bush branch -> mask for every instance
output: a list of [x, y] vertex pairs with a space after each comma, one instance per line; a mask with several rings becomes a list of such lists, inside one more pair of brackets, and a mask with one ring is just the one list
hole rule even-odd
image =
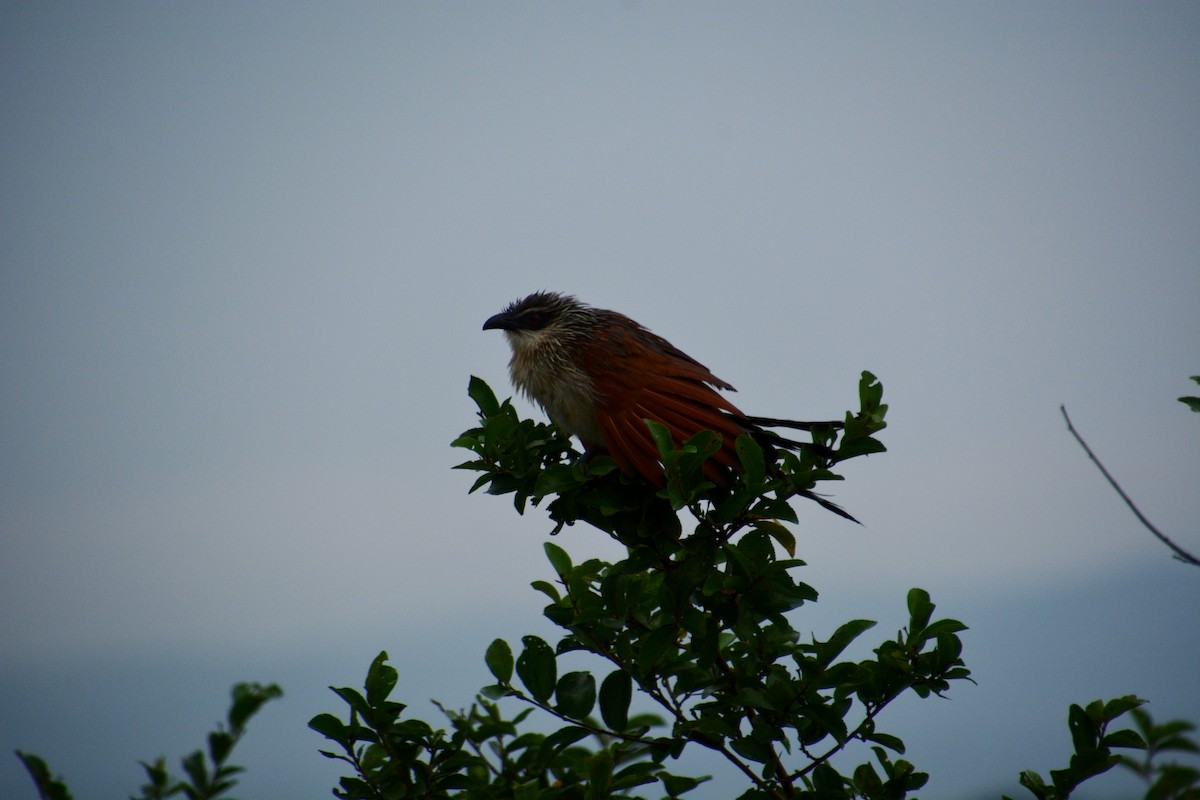
[[1157, 538], [1171, 549], [1174, 553], [1174, 559], [1200, 567], [1200, 559], [1175, 544], [1171, 539], [1161, 532], [1145, 517], [1132, 500], [1123, 490], [1073, 426], [1064, 406], [1060, 405], [1060, 410], [1067, 424], [1067, 428], [1089, 457], [1096, 465], [1108, 482], [1129, 507], [1140, 522]]

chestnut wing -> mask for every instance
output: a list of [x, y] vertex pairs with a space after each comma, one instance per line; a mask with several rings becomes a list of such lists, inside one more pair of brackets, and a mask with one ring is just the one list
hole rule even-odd
[[[657, 485], [663, 485], [663, 476], [657, 447], [644, 420], [651, 419], [665, 425], [678, 445], [706, 428], [721, 434], [723, 447], [714, 458], [728, 468], [738, 465], [733, 443], [737, 436], [746, 431], [745, 426], [731, 415], [742, 416], [740, 411], [713, 387], [734, 388], [711, 373], [708, 369], [666, 341], [614, 312], [612, 323], [600, 327], [602, 332], [578, 345], [578, 363], [586, 364], [595, 392], [596, 426], [603, 440], [599, 442], [626, 473], [637, 474]], [[719, 468], [710, 465], [709, 478], [716, 480], [721, 477]]]

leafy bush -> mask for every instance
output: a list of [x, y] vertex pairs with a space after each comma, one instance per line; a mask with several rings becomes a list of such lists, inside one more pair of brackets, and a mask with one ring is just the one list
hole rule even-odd
[[[525, 635], [518, 649], [498, 638], [486, 650], [485, 661], [494, 678], [466, 711], [445, 710], [450, 731], [402, 715], [406, 706], [387, 700], [398, 679], [382, 652], [369, 669], [364, 691], [333, 689], [349, 707], [348, 719], [322, 713], [310, 725], [338, 746], [324, 755], [344, 761], [355, 770], [334, 792], [340, 798], [456, 797], [534, 799], [636, 798], [646, 791], [674, 799], [707, 779], [674, 774], [667, 765], [689, 748], [710, 749], [738, 770], [747, 781], [742, 800], [773, 798], [902, 798], [924, 785], [928, 777], [905, 759], [902, 739], [885, 731], [879, 718], [900, 695], [939, 696], [970, 675], [961, 658], [960, 621], [934, 618], [935, 607], [924, 589], [909, 590], [906, 627], [876, 644], [869, 659], [840, 659], [847, 647], [875, 625], [869, 620], [849, 620], [826, 637], [804, 636], [793, 626], [803, 606], [818, 599], [816, 589], [797, 580], [796, 540], [784, 523], [796, 522], [793, 498], [824, 500], [814, 492], [819, 483], [841, 479], [832, 469], [842, 461], [885, 450], [874, 435], [884, 428], [883, 388], [866, 372], [859, 386], [860, 411], [847, 415], [841, 437], [831, 428], [814, 430], [814, 446], [794, 453], [766, 453], [748, 436], [736, 443], [745, 470], [729, 488], [707, 482], [702, 466], [721, 443], [707, 431], [676, 447], [664, 429], [651, 423], [668, 478], [663, 491], [622, 475], [607, 456], [582, 458], [554, 426], [519, 418], [510, 401], [499, 402], [485, 382], [473, 377], [468, 390], [479, 409], [479, 424], [453, 442], [475, 456], [459, 467], [481, 473], [471, 489], [511, 495], [518, 513], [543, 504], [556, 529], [586, 521], [624, 545], [626, 558], [612, 563], [595, 558], [578, 563], [552, 541], [544, 545], [555, 579], [531, 584], [549, 600], [543, 614], [562, 631], [556, 642]], [[1022, 783], [1043, 800], [1066, 798], [1079, 783], [1124, 761], [1110, 753], [1113, 747], [1145, 748], [1144, 738], [1129, 730], [1109, 732], [1107, 725], [1142, 702], [1131, 697], [1070, 709], [1076, 756], [1046, 784], [1035, 773], [1022, 774]], [[534, 711], [557, 724], [549, 734], [521, 730]], [[515, 698], [522, 710], [508, 718], [497, 700]], [[632, 713], [635, 695], [652, 704], [655, 713]], [[583, 654], [597, 666], [571, 670]]]
[[[813, 446], [794, 453], [766, 451], [747, 436], [736, 443], [744, 471], [727, 487], [708, 482], [702, 466], [721, 444], [710, 431], [678, 444], [651, 422], [668, 478], [662, 491], [623, 475], [606, 455], [582, 458], [555, 427], [520, 418], [509, 400], [500, 403], [485, 382], [473, 377], [468, 390], [479, 409], [479, 424], [453, 442], [474, 455], [459, 468], [481, 473], [471, 489], [511, 495], [518, 513], [543, 504], [556, 528], [586, 522], [624, 545], [625, 559], [574, 561], [564, 548], [550, 541], [544, 547], [554, 578], [531, 583], [548, 601], [543, 614], [561, 631], [555, 642], [525, 635], [518, 649], [498, 638], [487, 647], [483, 658], [494, 679], [466, 710], [442, 709], [442, 727], [407, 715], [407, 705], [391, 699], [400, 677], [381, 652], [369, 668], [362, 689], [332, 688], [345, 706], [344, 716], [320, 713], [309, 724], [331, 744], [322, 755], [345, 763], [350, 772], [332, 792], [341, 799], [454, 798], [469, 800], [600, 800], [606, 798], [679, 797], [701, 786], [708, 777], [678, 775], [668, 766], [686, 750], [702, 747], [729, 763], [746, 781], [740, 800], [898, 800], [921, 788], [929, 777], [904, 758], [905, 743], [883, 726], [884, 711], [906, 693], [922, 698], [943, 695], [970, 674], [961, 657], [961, 621], [934, 617], [935, 605], [922, 588], [908, 591], [906, 627], [875, 642], [868, 658], [843, 658], [847, 648], [874, 628], [872, 620], [851, 619], [824, 636], [796, 628], [818, 591], [797, 578], [796, 540], [785, 523], [797, 522], [793, 499], [832, 506], [815, 488], [841, 478], [833, 469], [842, 462], [885, 450], [875, 435], [885, 428], [881, 385], [867, 372], [859, 384], [860, 410], [847, 416], [841, 433], [830, 427], [813, 430]], [[1069, 706], [1068, 725], [1075, 749], [1068, 765], [1045, 778], [1023, 772], [1019, 781], [1039, 800], [1065, 800], [1083, 782], [1119, 765], [1146, 779], [1146, 800], [1200, 800], [1200, 772], [1184, 765], [1160, 762], [1162, 752], [1197, 752], [1189, 722], [1154, 723], [1135, 696]], [[226, 763], [249, 718], [279, 689], [244, 683], [236, 687], [227, 726], [209, 735], [208, 755], [199, 750], [182, 761], [187, 780], [170, 778], [162, 758], [144, 766], [149, 779], [141, 797], [217, 798], [229, 790], [239, 769]], [[39, 757], [18, 753], [44, 799], [67, 800], [70, 792]], [[527, 729], [534, 713], [553, 723], [548, 734]], [[1111, 729], [1128, 713], [1138, 729]], [[1141, 751], [1141, 759], [1113, 753], [1114, 749]], [[591, 669], [570, 668], [582, 659]]]

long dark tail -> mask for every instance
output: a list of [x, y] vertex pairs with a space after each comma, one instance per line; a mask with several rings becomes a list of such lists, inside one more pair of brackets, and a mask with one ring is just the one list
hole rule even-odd
[[814, 428], [825, 426], [835, 429], [842, 429], [843, 423], [839, 421], [799, 421], [744, 415], [736, 417], [750, 430], [752, 436], [763, 447], [778, 447], [794, 451], [802, 449], [809, 450], [827, 459], [832, 459], [833, 451], [825, 446], [784, 437], [769, 428], [782, 427], [810, 431]]
[[862, 523], [840, 506], [813, 492], [806, 490], [799, 493], [802, 496], [815, 502], [824, 508], [848, 520], [861, 525]]
[[783, 427], [807, 431], [811, 430], [815, 427], [827, 426], [836, 429], [841, 429], [844, 424], [840, 421], [800, 421], [743, 415], [741, 418], [752, 426], [768, 428]]

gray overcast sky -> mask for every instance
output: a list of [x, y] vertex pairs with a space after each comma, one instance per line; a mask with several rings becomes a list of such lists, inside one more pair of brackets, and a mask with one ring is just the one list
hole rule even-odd
[[[1019, 769], [1060, 767], [1068, 749], [1066, 704], [1132, 692], [1151, 698], [1156, 715], [1200, 717], [1200, 574], [1176, 563], [1139, 527], [1064, 431], [1060, 402], [1157, 525], [1198, 551], [1200, 421], [1176, 401], [1200, 367], [1200, 5], [1193, 3], [752, 4], [8, 3], [0, 7], [0, 750], [0, 796], [34, 797], [11, 749], [42, 753], [83, 797], [122, 796], [139, 786], [138, 759], [184, 755], [223, 711], [228, 685], [246, 679], [282, 681], [288, 697], [265, 710], [240, 753], [248, 797], [325, 797], [337, 774], [305, 720], [336, 705], [324, 686], [355, 683], [380, 648], [391, 653], [413, 712], [433, 718], [428, 696], [459, 707], [488, 679], [481, 656], [490, 638], [545, 630], [529, 581], [547, 577], [542, 513], [516, 517], [508, 500], [471, 495], [448, 442], [474, 421], [466, 380], [477, 373], [506, 395], [506, 345], [480, 324], [508, 301], [538, 288], [558, 289], [635, 317], [731, 381], [749, 413], [814, 418], [853, 408], [859, 370], [876, 372], [890, 404], [889, 453], [850, 466], [835, 498], [867, 524], [860, 530], [816, 508], [801, 508], [800, 549], [823, 600], [799, 624], [821, 632], [855, 615], [898, 627], [908, 586], [927, 587], [942, 612], [970, 624], [965, 657], [980, 679], [947, 702], [900, 707], [889, 729], [910, 738], [910, 758], [935, 776], [925, 798], [1013, 795]], [[558, 540], [575, 555], [615, 554], [599, 533], [575, 528]], [[696, 797], [728, 797], [737, 785], [727, 774]]]

